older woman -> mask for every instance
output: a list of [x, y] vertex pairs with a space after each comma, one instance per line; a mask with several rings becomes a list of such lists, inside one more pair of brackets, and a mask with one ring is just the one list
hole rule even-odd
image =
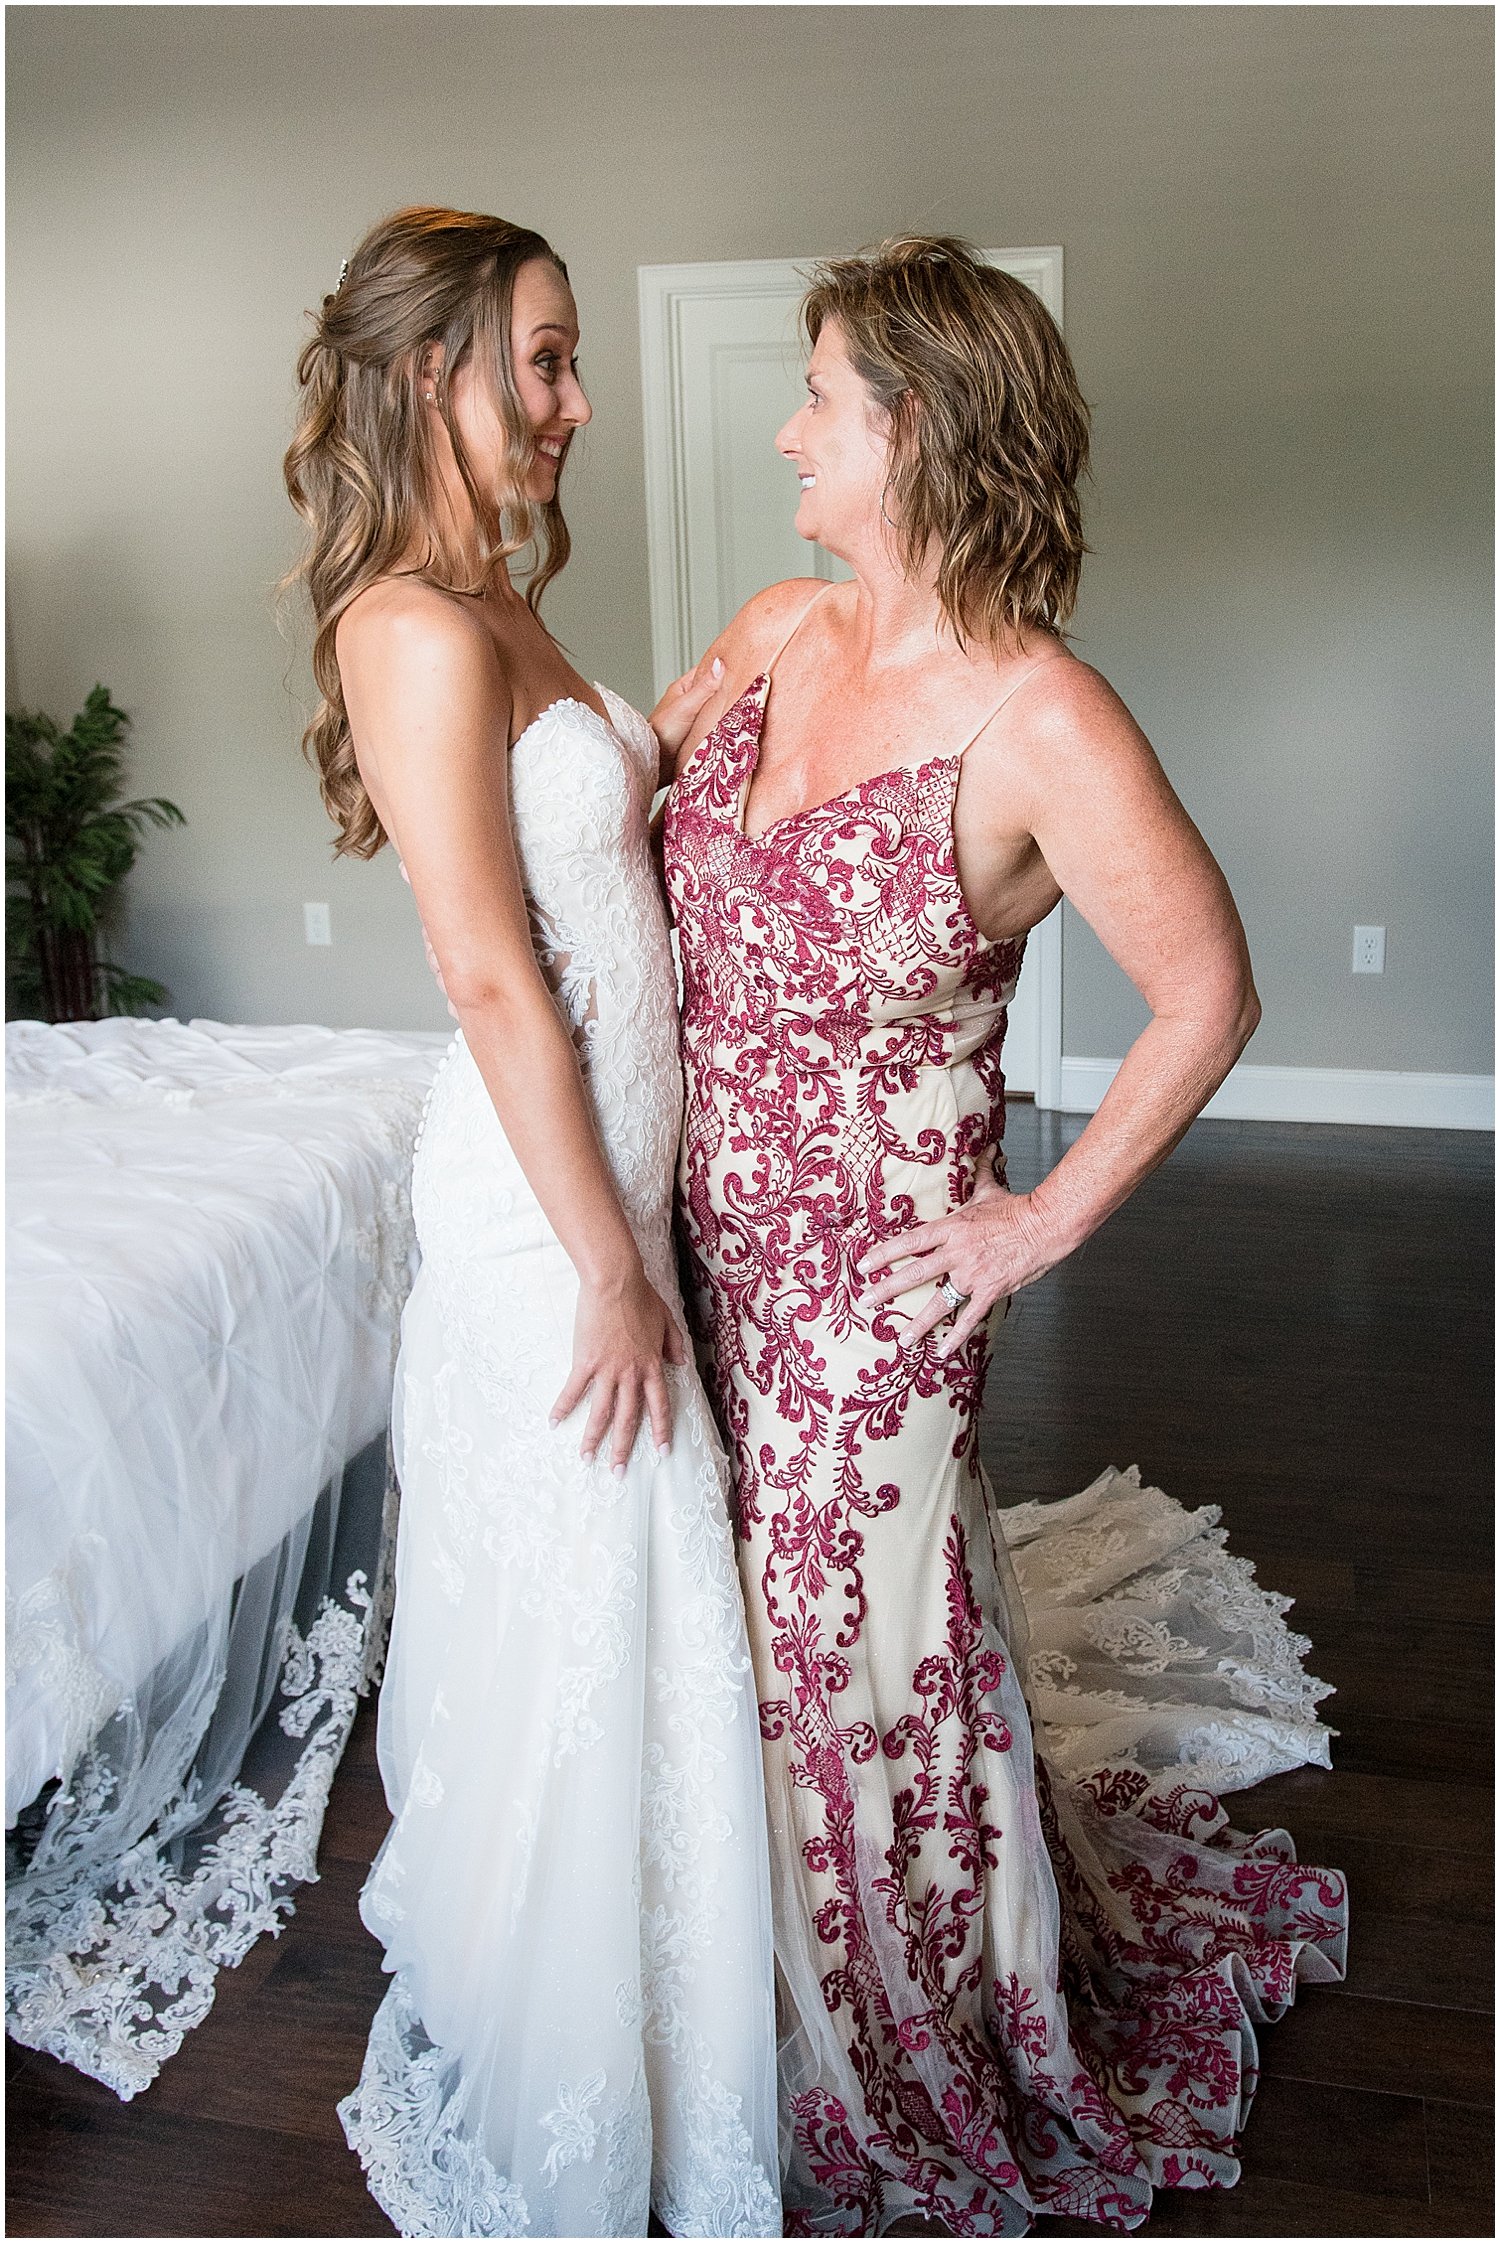
[[[686, 745], [667, 807], [664, 851], [683, 964], [687, 1105], [680, 1187], [703, 1342], [735, 1460], [742, 1569], [767, 1755], [793, 2231], [880, 2232], [915, 2217], [960, 2234], [1021, 2233], [1038, 2211], [1136, 2225], [1156, 2185], [1226, 2184], [1254, 2072], [1253, 2024], [1285, 2006], [1297, 1979], [1340, 1975], [1345, 1894], [1336, 1874], [1299, 1867], [1282, 1833], [1243, 1839], [1175, 1764], [1223, 1772], [1327, 1756], [1281, 1610], [1175, 1504], [1114, 1474], [1068, 1505], [1006, 1521], [1027, 1595], [1019, 1596], [975, 1447], [991, 1310], [1077, 1248], [1171, 1150], [1243, 1049], [1259, 1015], [1240, 923], [1223, 878], [1125, 707], [1061, 642], [1083, 554], [1076, 490], [1088, 420], [1061, 337], [1034, 295], [957, 241], [910, 239], [823, 269], [806, 302], [808, 401], [777, 438], [801, 485], [796, 526], [853, 568], [852, 584], [782, 583], [750, 602], [713, 649], [724, 684]], [[1067, 893], [1143, 993], [1153, 1014], [1088, 1128], [1034, 1192], [1003, 1189], [1001, 1040], [1027, 931]], [[1032, 1602], [1031, 1709], [1019, 1683]]]

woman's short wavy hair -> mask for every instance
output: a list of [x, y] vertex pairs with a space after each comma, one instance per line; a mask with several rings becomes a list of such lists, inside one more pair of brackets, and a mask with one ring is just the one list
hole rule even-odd
[[890, 420], [890, 472], [884, 502], [908, 575], [918, 575], [938, 550], [937, 596], [960, 642], [973, 637], [995, 648], [1027, 626], [1059, 630], [1073, 610], [1085, 547], [1077, 487], [1088, 458], [1089, 414], [1061, 333], [1036, 294], [960, 239], [909, 235], [816, 268], [801, 314], [811, 344], [828, 321], [836, 323], [853, 367]]

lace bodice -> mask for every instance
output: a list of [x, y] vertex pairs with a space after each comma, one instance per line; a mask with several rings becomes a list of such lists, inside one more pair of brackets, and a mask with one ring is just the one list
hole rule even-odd
[[762, 672], [687, 761], [668, 801], [666, 837], [667, 875], [683, 961], [685, 1044], [729, 1055], [731, 1068], [743, 1073], [754, 1045], [782, 1055], [800, 1074], [959, 1066], [999, 1042], [1021, 965], [1025, 940], [990, 942], [974, 924], [958, 881], [952, 815], [962, 757], [948, 753], [885, 771], [751, 836], [742, 819], [758, 758], [771, 680]]
[[539, 959], [579, 1049], [617, 1181], [632, 1212], [656, 1214], [667, 1208], [680, 1119], [675, 976], [665, 915], [650, 860], [647, 821], [658, 768], [658, 745], [649, 723], [623, 699], [598, 686], [610, 722], [576, 699], [555, 701], [517, 740], [511, 752], [511, 795], [515, 830]]
[[[627, 702], [599, 686], [609, 721], [575, 698], [553, 702], [515, 741], [509, 762], [512, 817], [538, 959], [577, 1047], [616, 1184], [644, 1251], [665, 1241], [681, 1110], [675, 974], [666, 920], [649, 853], [648, 814], [659, 754], [651, 726]], [[441, 1119], [451, 1145], [456, 1139], [479, 1155], [491, 1199], [496, 1183], [493, 1110], [477, 1068], [445, 1066], [430, 1103], [428, 1126]]]

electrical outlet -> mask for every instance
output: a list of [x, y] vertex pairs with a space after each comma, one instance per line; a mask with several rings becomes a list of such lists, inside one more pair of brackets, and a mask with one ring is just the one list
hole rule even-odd
[[332, 943], [330, 906], [326, 903], [318, 902], [308, 902], [304, 904], [305, 940], [309, 946], [328, 946]]
[[1353, 931], [1352, 971], [1356, 974], [1383, 974], [1385, 961], [1385, 928], [1380, 926], [1356, 926]]

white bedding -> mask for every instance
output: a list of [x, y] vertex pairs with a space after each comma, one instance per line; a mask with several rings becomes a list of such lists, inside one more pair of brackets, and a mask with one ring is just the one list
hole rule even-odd
[[58, 1027], [18, 1022], [7, 1027], [8, 1281], [7, 1824], [52, 1775], [65, 1774], [89, 1737], [258, 1556], [274, 1548], [338, 1467], [381, 1432], [388, 1416], [394, 1338], [412, 1251], [406, 1181], [422, 1100], [447, 1040], [443, 1035], [114, 1020]]

